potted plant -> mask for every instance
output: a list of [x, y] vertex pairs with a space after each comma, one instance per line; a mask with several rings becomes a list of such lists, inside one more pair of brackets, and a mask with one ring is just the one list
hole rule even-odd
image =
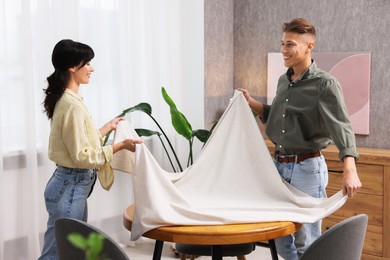
[[[185, 138], [188, 141], [189, 149], [186, 167], [188, 167], [193, 164], [194, 159], [193, 152], [193, 144], [196, 137], [204, 145], [207, 141], [218, 121], [216, 121], [210, 130], [201, 129], [193, 130], [191, 125], [183, 113], [180, 112], [175, 104], [166, 91], [162, 86], [161, 90], [163, 98], [170, 108], [171, 120], [172, 125], [178, 134]], [[142, 112], [148, 115], [158, 127], [159, 131], [141, 128], [136, 128], [135, 130], [140, 137], [148, 137], [156, 135], [159, 139], [167, 156], [167, 157], [174, 172], [180, 172], [184, 169], [178, 158], [177, 154], [170, 140], [161, 126], [152, 115], [152, 107], [147, 103], [144, 102], [124, 110], [116, 117], [122, 117], [129, 113], [137, 111]], [[174, 163], [166, 146], [165, 142], [167, 142], [169, 148], [174, 157], [176, 165]], [[171, 246], [171, 251], [176, 255], [178, 254], [174, 246]], [[110, 132], [106, 137], [104, 144], [109, 140]]]
[[[166, 91], [162, 86], [161, 90], [163, 98], [170, 108], [171, 119], [172, 125], [178, 134], [184, 137], [188, 141], [189, 149], [186, 167], [192, 165], [194, 159], [193, 154], [193, 144], [196, 137], [204, 145], [210, 135], [215, 124], [214, 125], [211, 130], [199, 129], [193, 130], [191, 125], [183, 113], [180, 112], [175, 104]], [[137, 111], [142, 112], [148, 115], [158, 127], [159, 131], [141, 128], [136, 128], [135, 130], [140, 137], [148, 137], [156, 135], [159, 139], [167, 156], [167, 157], [174, 172], [180, 172], [184, 169], [170, 140], [161, 126], [152, 115], [152, 107], [147, 103], [144, 102], [124, 110], [116, 117], [122, 117], [129, 113]], [[175, 166], [165, 143], [166, 142], [175, 160], [176, 166]], [[107, 142], [111, 133], [106, 136], [104, 143]], [[162, 135], [164, 137], [165, 141], [163, 140]]]

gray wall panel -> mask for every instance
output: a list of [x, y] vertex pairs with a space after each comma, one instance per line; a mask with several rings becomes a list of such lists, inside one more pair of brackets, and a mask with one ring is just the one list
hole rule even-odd
[[[292, 1], [276, 0], [233, 0], [233, 8], [230, 1], [212, 0], [205, 0], [205, 16], [211, 13], [215, 16], [212, 21], [214, 28], [225, 26], [228, 14], [233, 13], [233, 41], [232, 56], [228, 53], [214, 55], [211, 49], [204, 54], [213, 56], [214, 62], [224, 65], [224, 57], [233, 58], [233, 88], [242, 87], [248, 88], [253, 95], [261, 101], [265, 101], [267, 78], [267, 53], [279, 51], [282, 33], [281, 28], [283, 23], [297, 17], [304, 17], [315, 24], [318, 34], [315, 52], [371, 52], [371, 91], [370, 114], [370, 136], [357, 135], [357, 145], [362, 147], [385, 148], [390, 148], [390, 124], [389, 120], [390, 104], [387, 100], [390, 96], [388, 92], [390, 76], [390, 1], [384, 0], [350, 0], [346, 1], [334, 0], [323, 1], [301, 0]], [[213, 43], [232, 44], [226, 34], [216, 33], [207, 33], [205, 37], [205, 46], [212, 39]], [[230, 84], [225, 84], [223, 94], [212, 95], [215, 100], [224, 99], [229, 96]], [[214, 88], [212, 84], [206, 78], [205, 89]], [[208, 114], [208, 108], [206, 103], [205, 113]], [[214, 102], [207, 96], [208, 102]], [[205, 26], [210, 26], [207, 21], [206, 19]], [[223, 49], [228, 52], [232, 49]], [[206, 70], [211, 73], [206, 65]], [[225, 65], [230, 69], [231, 65]], [[218, 7], [218, 11], [213, 8]]]
[[233, 29], [234, 22], [233, 5], [233, 0], [205, 0], [205, 50], [204, 48], [205, 56], [205, 127], [210, 128], [214, 120], [218, 118], [227, 106], [229, 98], [233, 92], [233, 38], [234, 34]]

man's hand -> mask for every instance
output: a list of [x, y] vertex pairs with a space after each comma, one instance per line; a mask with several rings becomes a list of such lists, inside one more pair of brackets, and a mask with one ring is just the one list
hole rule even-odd
[[248, 103], [248, 104], [253, 112], [254, 112], [258, 115], [262, 117], [264, 114], [264, 107], [262, 103], [256, 100], [250, 95], [249, 91], [243, 88], [238, 88], [237, 90], [242, 92], [244, 96]]
[[356, 168], [355, 159], [354, 157], [348, 157], [348, 156], [343, 158], [344, 163], [343, 176], [343, 181], [342, 185], [344, 195], [348, 193], [348, 197], [353, 197], [362, 186], [362, 185], [358, 176]]
[[237, 90], [242, 92], [246, 100], [249, 102], [251, 96], [250, 95], [248, 91], [249, 90], [247, 90], [243, 88], [238, 88]]

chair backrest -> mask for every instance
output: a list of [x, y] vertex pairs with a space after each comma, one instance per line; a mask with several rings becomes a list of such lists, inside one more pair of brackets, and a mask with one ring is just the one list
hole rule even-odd
[[319, 260], [323, 259], [342, 260], [360, 260], [364, 243], [368, 219], [367, 215], [364, 214], [360, 214], [346, 219], [338, 223], [326, 231], [316, 240], [311, 244], [300, 258], [300, 260], [312, 260], [314, 259]]
[[56, 241], [58, 258], [61, 260], [86, 260], [85, 254], [82, 250], [75, 247], [69, 242], [67, 238], [68, 234], [73, 233], [78, 233], [86, 237], [92, 232], [99, 233], [105, 237], [104, 242], [104, 247], [102, 253], [107, 259], [118, 260], [128, 260], [129, 258], [116, 242], [106, 234], [102, 231], [95, 227], [83, 221], [71, 218], [61, 218], [55, 221], [55, 237]]

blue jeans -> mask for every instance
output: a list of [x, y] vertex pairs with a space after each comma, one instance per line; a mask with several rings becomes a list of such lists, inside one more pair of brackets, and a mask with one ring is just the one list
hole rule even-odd
[[87, 221], [87, 199], [91, 191], [96, 180], [96, 170], [92, 169], [74, 169], [57, 166], [57, 168], [48, 182], [44, 192], [45, 202], [47, 211], [49, 214], [47, 225], [47, 229], [44, 235], [44, 243], [41, 256], [37, 259], [42, 260], [57, 260], [57, 251], [55, 239], [54, 226], [55, 221], [59, 218], [65, 217], [69, 217], [85, 221]]
[[[325, 189], [328, 183], [328, 172], [326, 163], [324, 157], [321, 155], [320, 157], [310, 158], [298, 163], [280, 163], [275, 160], [275, 164], [281, 177], [289, 183], [298, 189], [313, 197], [320, 198], [327, 197]], [[320, 220], [311, 224], [303, 224], [302, 228], [292, 235], [286, 236], [274, 240], [277, 248], [278, 254], [286, 260], [297, 260], [312, 242], [321, 235], [321, 228], [322, 220]]]

